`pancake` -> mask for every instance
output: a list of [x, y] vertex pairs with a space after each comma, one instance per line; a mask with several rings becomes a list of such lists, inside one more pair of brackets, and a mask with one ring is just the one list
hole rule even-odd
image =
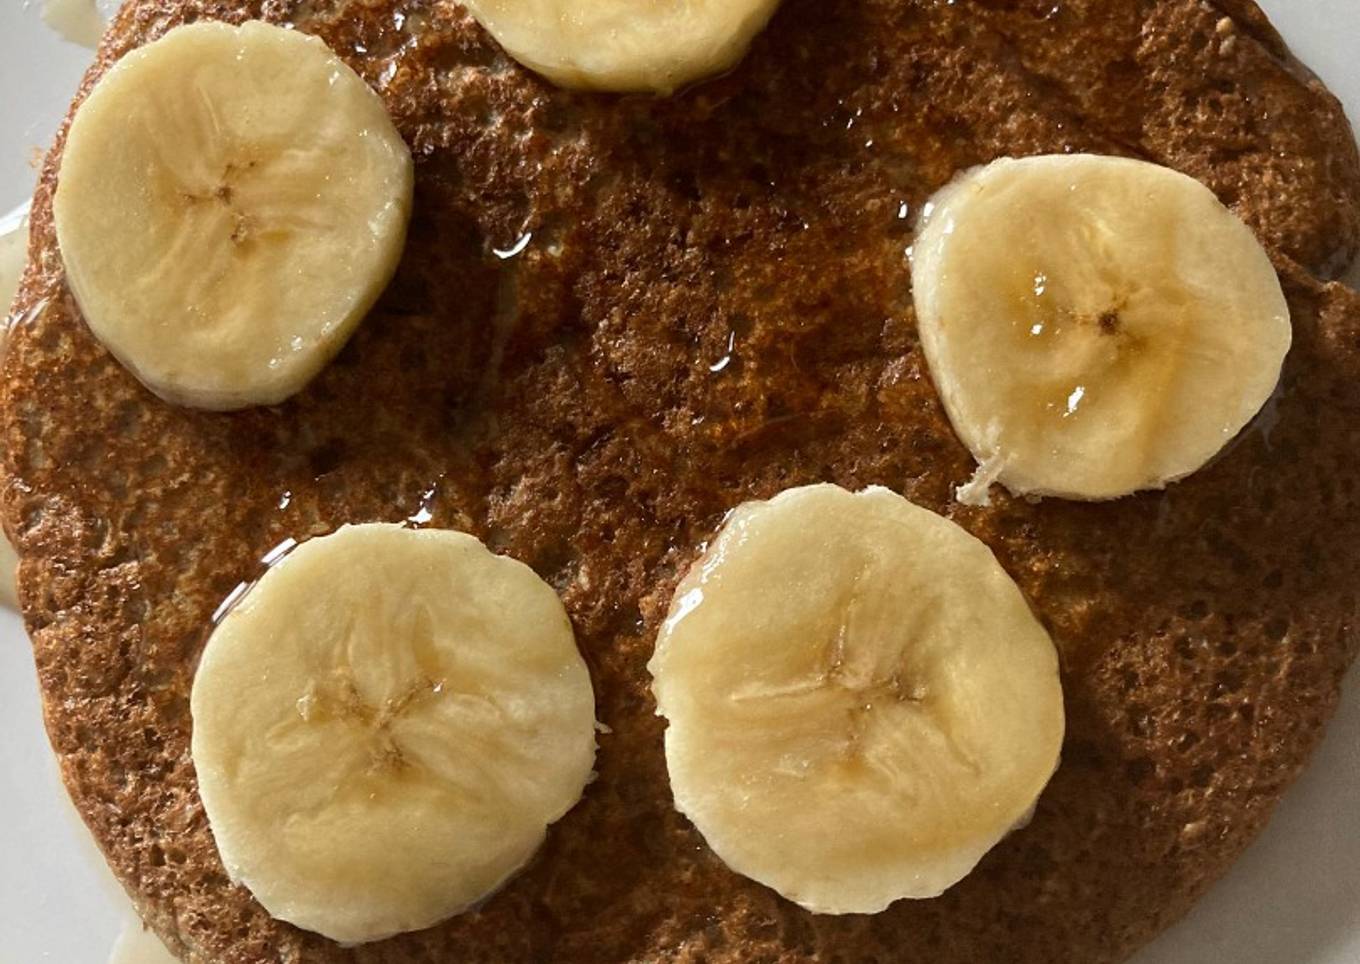
[[[3, 370], [4, 521], [21, 552], [20, 587], [42, 687], [48, 731], [74, 802], [145, 919], [187, 961], [216, 962], [1109, 962], [1121, 960], [1180, 916], [1257, 834], [1320, 736], [1356, 647], [1360, 416], [1360, 297], [1331, 279], [1355, 257], [1360, 231], [1360, 161], [1339, 104], [1293, 59], [1253, 5], [1180, 0], [786, 3], [735, 72], [667, 99], [576, 94], [554, 89], [509, 61], [458, 5], [432, 0], [127, 0], [83, 89], [122, 53], [189, 19], [263, 17], [320, 34], [382, 94], [417, 160], [416, 204], [408, 248], [393, 285], [343, 353], [300, 395], [279, 407], [223, 415], [169, 407], [149, 394], [91, 338], [65, 285], [50, 214], [62, 139], [50, 155], [34, 203], [31, 257]], [[956, 521], [992, 546], [1059, 644], [1069, 726], [1061, 765], [1029, 826], [1005, 839], [968, 878], [936, 900], [899, 902], [878, 916], [814, 916], [725, 868], [673, 806], [645, 665], [675, 582], [732, 505], [812, 481], [887, 486]], [[593, 676], [602, 723], [597, 779], [525, 870], [479, 909], [428, 930], [350, 949], [272, 919], [224, 875], [198, 795], [190, 753], [189, 686], [215, 610], [272, 547], [357, 522], [414, 518], [467, 531], [534, 568], [562, 594]], [[950, 493], [974, 468], [942, 412], [917, 341], [906, 258], [912, 214], [958, 170], [1001, 156], [1067, 151], [1131, 154], [1173, 166], [1206, 182], [1256, 230], [1282, 274], [1296, 333], [1280, 389], [1258, 418], [1213, 464], [1167, 490], [1100, 505], [997, 497], [989, 509], [955, 505]]]

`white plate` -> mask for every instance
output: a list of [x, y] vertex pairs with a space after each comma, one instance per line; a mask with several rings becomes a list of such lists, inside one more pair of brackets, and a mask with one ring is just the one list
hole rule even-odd
[[[1191, 915], [1138, 957], [1138, 964], [1353, 964], [1360, 959], [1360, 681], [1354, 675], [1340, 714], [1308, 771], [1289, 792], [1268, 830]], [[0, 815], [0, 963], [102, 964], [129, 909], [62, 793], [41, 725], [31, 656], [18, 619], [0, 612]], [[0, 189], [0, 214], [27, 198], [34, 176], [28, 160], [47, 144], [90, 56], [86, 50], [64, 43], [41, 25], [34, 3], [0, 0]], [[1360, 117], [1360, 64], [1354, 54], [1354, 38], [1360, 35], [1360, 3], [1355, 0], [1261, 0], [1297, 53]]]

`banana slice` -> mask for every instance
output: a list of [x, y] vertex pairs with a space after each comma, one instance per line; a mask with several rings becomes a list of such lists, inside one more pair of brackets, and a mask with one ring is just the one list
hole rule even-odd
[[55, 225], [71, 288], [94, 335], [153, 392], [174, 403], [218, 410], [277, 403], [301, 389], [342, 346], [392, 277], [403, 247], [413, 188], [412, 160], [378, 96], [318, 39], [258, 21], [236, 26], [207, 22], [181, 27], [125, 57], [102, 78], [75, 115], [66, 143], [54, 203]]
[[369, 523], [306, 542], [273, 567], [223, 619], [207, 643], [191, 690], [192, 753], [204, 805], [224, 866], [273, 916], [339, 941], [354, 944], [430, 926], [488, 896], [529, 860], [545, 837], [546, 827], [574, 807], [591, 775], [595, 749], [593, 690], [565, 611], [553, 590], [520, 562], [493, 555], [474, 537], [458, 533]]
[[42, 22], [65, 41], [93, 50], [97, 49], [105, 27], [104, 15], [95, 0], [41, 0], [40, 16]]
[[24, 205], [0, 218], [0, 311], [7, 318], [18, 289], [25, 264], [28, 240], [28, 205]]
[[18, 558], [15, 550], [7, 538], [0, 534], [0, 604], [19, 613], [20, 609], [17, 592], [17, 574]]
[[1270, 259], [1248, 228], [1197, 181], [1164, 167], [1130, 159], [1077, 155], [1001, 160], [963, 175], [935, 196], [913, 247], [912, 283], [922, 346], [952, 425], [982, 466], [977, 479], [959, 492], [962, 499], [986, 502], [986, 485], [998, 480], [1012, 492], [1101, 500], [1164, 486], [1201, 468], [1252, 419], [1273, 392], [1291, 341], [1289, 311]]
[[1055, 769], [1065, 726], [1055, 647], [986, 546], [950, 522], [880, 487], [853, 495], [834, 485], [788, 490], [770, 501], [741, 506], [679, 585], [649, 667], [659, 712], [669, 720], [664, 745], [675, 801], [726, 864], [816, 913], [875, 913], [897, 899], [935, 897], [967, 874], [988, 850], [1025, 819]]
[[[28, 204], [0, 218], [0, 309], [6, 321], [20, 282], [25, 264], [28, 239]], [[0, 604], [18, 611], [16, 578], [17, 556], [12, 546], [4, 536], [0, 533]], [[0, 344], [5, 336], [0, 331]]]
[[526, 0], [466, 0], [469, 11], [515, 60], [564, 87], [607, 91], [670, 93], [682, 85], [729, 70], [743, 57], [755, 35], [765, 27], [780, 0]]
[[109, 956], [108, 964], [179, 964], [179, 959], [171, 953], [157, 936], [135, 914], [131, 914], [122, 927]]

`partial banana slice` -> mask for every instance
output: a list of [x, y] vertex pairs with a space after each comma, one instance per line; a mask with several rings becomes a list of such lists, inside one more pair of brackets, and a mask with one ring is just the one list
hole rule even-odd
[[202, 799], [224, 866], [273, 916], [345, 943], [365, 942], [432, 925], [486, 897], [529, 860], [545, 837], [546, 827], [574, 807], [591, 775], [595, 749], [594, 702], [591, 682], [565, 612], [554, 591], [522, 563], [494, 555], [469, 534], [368, 523], [304, 543], [272, 568], [223, 619], [206, 645], [191, 692], [192, 752]]
[[0, 317], [7, 318], [18, 289], [25, 265], [29, 234], [28, 205], [24, 205], [0, 218]]
[[65, 41], [93, 50], [97, 48], [105, 27], [103, 12], [94, 0], [42, 0], [40, 14], [42, 22]]
[[68, 133], [54, 204], [55, 224], [69, 283], [92, 331], [147, 387], [170, 402], [214, 410], [277, 403], [301, 389], [341, 347], [386, 286], [402, 252], [413, 190], [412, 158], [376, 94], [318, 39], [260, 22], [234, 26], [204, 22], [178, 28], [124, 58], [103, 77], [79, 109]]
[[1248, 227], [1193, 178], [1150, 163], [1114, 157], [1075, 155], [1001, 160], [960, 177], [935, 196], [913, 247], [912, 278], [920, 335], [930, 369], [955, 430], [983, 467], [973, 485], [962, 488], [961, 498], [985, 502], [987, 484], [998, 480], [1012, 492], [1100, 500], [1164, 486], [1199, 469], [1249, 422], [1275, 389], [1292, 338], [1289, 313], [1273, 264]]
[[[8, 321], [9, 312], [18, 289], [25, 264], [29, 234], [28, 205], [25, 205], [0, 218], [0, 316]], [[17, 557], [12, 545], [0, 533], [0, 604], [18, 610], [16, 581]], [[6, 334], [0, 331], [0, 345]]]
[[682, 85], [729, 70], [743, 57], [755, 35], [764, 29], [780, 0], [507, 0], [466, 0], [471, 13], [515, 60], [562, 86], [605, 91], [670, 93]]
[[0, 604], [17, 612], [20, 608], [17, 592], [17, 573], [18, 559], [17, 554], [13, 546], [6, 537], [0, 534]]
[[1055, 769], [1065, 726], [1055, 647], [987, 547], [951, 522], [878, 487], [854, 495], [834, 485], [788, 490], [770, 501], [741, 506], [679, 585], [649, 665], [659, 712], [670, 721], [664, 744], [675, 801], [726, 864], [814, 912], [876, 913], [897, 899], [935, 897], [967, 874], [988, 850], [1026, 818]]
[[108, 964], [179, 964], [179, 959], [170, 952], [153, 931], [149, 930], [135, 913], [129, 912], [129, 916], [125, 921], [110, 953]]

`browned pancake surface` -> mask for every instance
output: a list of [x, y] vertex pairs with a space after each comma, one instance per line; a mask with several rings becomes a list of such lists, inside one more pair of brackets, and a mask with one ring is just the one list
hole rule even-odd
[[[225, 415], [175, 409], [150, 396], [93, 341], [64, 285], [50, 215], [60, 144], [35, 199], [33, 256], [4, 370], [5, 517], [23, 552], [21, 582], [54, 744], [76, 804], [150, 924], [194, 962], [762, 962], [1102, 962], [1119, 960], [1182, 913], [1255, 834], [1317, 740], [1355, 646], [1360, 368], [1360, 297], [1326, 280], [1354, 255], [1360, 233], [1360, 166], [1339, 105], [1296, 64], [1251, 4], [1168, 0], [890, 2], [789, 0], [736, 72], [668, 99], [567, 94], [518, 69], [452, 2], [128, 0], [102, 50], [101, 66], [186, 19], [263, 16], [320, 34], [383, 94], [418, 163], [410, 244], [393, 286], [341, 356], [301, 396], [278, 408]], [[874, 917], [815, 917], [728, 870], [673, 808], [645, 665], [676, 578], [733, 504], [813, 481], [885, 485], [954, 519], [989, 543], [1053, 632], [1062, 652], [1069, 732], [1061, 766], [1030, 826], [1008, 838], [942, 899], [901, 903]], [[360, 521], [405, 519], [426, 507], [434, 525], [465, 529], [532, 566], [563, 594], [599, 693], [600, 775], [526, 870], [476, 914], [353, 950], [274, 921], [224, 875], [194, 786], [187, 693], [215, 608], [273, 546]], [[1085, 150], [1140, 155], [1199, 176], [1256, 229], [1284, 274], [1297, 333], [1280, 393], [1211, 467], [1168, 490], [1101, 505], [999, 498], [991, 509], [960, 508], [949, 497], [973, 466], [942, 413], [917, 342], [905, 252], [919, 206], [958, 170], [1008, 154]]]

